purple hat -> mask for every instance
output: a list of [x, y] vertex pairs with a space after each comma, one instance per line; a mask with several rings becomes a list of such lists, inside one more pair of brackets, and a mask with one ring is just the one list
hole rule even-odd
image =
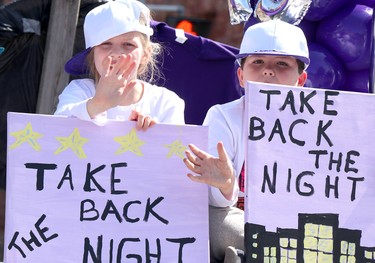
[[73, 56], [65, 65], [65, 71], [70, 74], [75, 75], [84, 75], [89, 73], [89, 69], [86, 60], [87, 56], [93, 47], [98, 45], [111, 38], [130, 32], [136, 31], [144, 34], [150, 36], [154, 33], [150, 25], [150, 10], [142, 3], [136, 0], [117, 0], [115, 1], [110, 1], [93, 9], [86, 15], [84, 23], [84, 33], [86, 48], [85, 50]]

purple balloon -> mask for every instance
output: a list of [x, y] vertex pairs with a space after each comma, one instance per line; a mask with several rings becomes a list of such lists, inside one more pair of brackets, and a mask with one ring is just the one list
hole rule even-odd
[[300, 27], [302, 29], [305, 35], [308, 42], [315, 42], [316, 36], [316, 32], [318, 23], [316, 22], [312, 22], [304, 19], [304, 20], [300, 21], [302, 22], [297, 26]]
[[362, 70], [360, 71], [350, 71], [346, 72], [346, 78], [343, 90], [348, 91], [358, 92], [365, 93], [369, 93], [369, 88], [370, 70]]
[[375, 0], [357, 0], [357, 1], [356, 3], [361, 5], [365, 5], [369, 7], [374, 8], [375, 6]]
[[326, 18], [319, 23], [316, 35], [317, 42], [323, 45], [333, 52], [341, 61], [348, 70], [363, 70], [370, 67], [371, 51], [372, 29], [371, 31], [373, 9], [363, 5], [356, 5], [354, 6], [345, 8], [336, 14]]
[[345, 70], [341, 62], [324, 47], [317, 43], [308, 43], [311, 63], [307, 69], [307, 80], [305, 84], [306, 87], [320, 88], [336, 90], [342, 90], [345, 80]]
[[335, 13], [339, 10], [343, 8], [345, 6], [350, 3], [353, 3], [353, 0], [313, 0], [310, 5], [308, 12], [307, 12], [305, 17], [307, 20], [314, 21], [318, 21]]

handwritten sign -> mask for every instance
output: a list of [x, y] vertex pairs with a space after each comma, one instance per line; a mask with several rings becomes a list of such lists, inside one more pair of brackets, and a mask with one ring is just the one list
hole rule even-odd
[[278, 259], [285, 263], [296, 259], [300, 262], [369, 262], [375, 259], [375, 218], [373, 212], [375, 201], [375, 168], [374, 164], [375, 148], [374, 132], [375, 128], [375, 95], [263, 84], [249, 82], [246, 90], [247, 120], [246, 130], [247, 142], [246, 172], [247, 176], [246, 189], [245, 221], [247, 262], [267, 262], [262, 260]]
[[207, 127], [167, 125], [159, 124], [145, 132], [136, 130], [134, 122], [121, 122], [113, 121], [102, 127], [78, 119], [53, 116], [8, 113], [8, 144], [7, 189], [5, 242], [5, 262], [45, 262], [49, 259], [55, 262], [208, 262], [208, 214], [207, 187], [190, 181], [186, 176], [187, 170], [182, 161], [184, 151], [188, 142], [193, 141], [203, 148], [207, 148]]

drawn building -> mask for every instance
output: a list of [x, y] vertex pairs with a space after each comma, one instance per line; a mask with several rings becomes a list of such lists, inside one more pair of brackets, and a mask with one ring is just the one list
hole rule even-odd
[[321, 263], [325, 262], [334, 263], [375, 263], [375, 247], [361, 247], [360, 244], [362, 231], [358, 230], [339, 228], [339, 218], [337, 214], [298, 214], [298, 228], [294, 229], [277, 228], [276, 232], [266, 231], [265, 226], [254, 224], [246, 223], [245, 228], [245, 239], [246, 263], [313, 263]]
[[280, 262], [291, 263], [295, 263], [297, 262], [297, 258], [298, 236], [298, 230], [296, 229], [285, 229], [279, 228], [278, 227], [277, 232], [279, 234], [280, 256]]

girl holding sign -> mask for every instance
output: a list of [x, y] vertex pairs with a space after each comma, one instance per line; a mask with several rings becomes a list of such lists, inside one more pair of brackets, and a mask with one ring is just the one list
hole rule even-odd
[[[215, 105], [207, 113], [204, 124], [209, 126], [209, 153], [204, 152], [193, 145], [189, 145], [191, 152], [186, 151], [185, 165], [195, 174], [188, 174], [189, 178], [194, 181], [210, 185], [209, 197], [210, 207], [210, 240], [211, 262], [240, 262], [236, 249], [244, 250], [244, 212], [235, 206], [240, 195], [244, 196], [242, 172], [245, 156], [245, 146], [246, 139], [243, 133], [244, 127], [245, 101], [243, 97], [235, 101], [221, 105]], [[310, 62], [306, 38], [302, 30], [295, 26], [279, 20], [272, 20], [256, 24], [248, 28], [244, 34], [237, 59], [239, 66], [237, 74], [240, 83], [243, 88], [248, 81], [295, 86], [303, 86], [307, 78], [306, 68]]]
[[184, 124], [184, 101], [173, 92], [165, 88], [152, 85], [145, 80], [147, 79], [151, 82], [157, 73], [157, 69], [155, 57], [161, 50], [161, 45], [151, 42], [150, 37], [153, 33], [150, 23], [150, 10], [141, 2], [134, 0], [119, 0], [108, 2], [93, 9], [86, 15], [84, 23], [84, 33], [86, 45], [86, 49], [72, 57], [65, 65], [65, 72], [74, 75], [85, 75], [89, 74], [91, 78], [72, 80], [59, 97], [59, 101], [55, 115], [71, 116], [86, 120], [91, 120], [100, 125], [104, 124], [108, 119], [125, 120], [137, 121], [136, 128], [145, 130], [155, 124], [157, 120], [164, 123]]

